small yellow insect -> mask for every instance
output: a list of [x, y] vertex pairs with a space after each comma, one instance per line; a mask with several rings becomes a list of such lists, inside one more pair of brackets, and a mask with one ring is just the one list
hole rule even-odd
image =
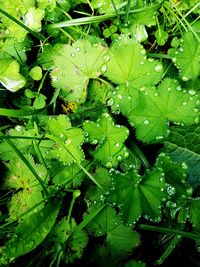
[[63, 113], [67, 114], [73, 112], [77, 109], [77, 105], [78, 106], [76, 102], [72, 101], [70, 102], [68, 102], [61, 104], [62, 109]]

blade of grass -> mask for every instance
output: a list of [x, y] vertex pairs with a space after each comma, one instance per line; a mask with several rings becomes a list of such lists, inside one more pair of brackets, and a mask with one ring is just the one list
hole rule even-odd
[[[110, 14], [100, 15], [98, 16], [84, 17], [61, 22], [59, 23], [52, 24], [47, 26], [46, 28], [49, 29], [57, 28], [68, 27], [79, 25], [83, 25], [88, 24], [101, 22], [106, 20], [111, 19], [117, 16], [117, 14], [116, 13], [112, 13]], [[160, 4], [157, 4], [141, 8], [133, 10], [130, 10], [129, 14], [137, 14], [143, 12], [147, 12], [153, 8], [155, 9], [160, 7], [162, 3], [158, 3]], [[123, 15], [126, 13], [123, 11], [118, 12], [119, 15]]]
[[[24, 156], [21, 152], [10, 139], [5, 139], [5, 140], [9, 146], [13, 149], [20, 159], [25, 163], [28, 168], [32, 173], [38, 181], [42, 187], [46, 196], [47, 196], [48, 198], [49, 194], [44, 184], [44, 183], [40, 177], [32, 166], [29, 162]], [[3, 137], [5, 136], [0, 132], [0, 136]]]
[[0, 13], [1, 13], [8, 18], [23, 28], [32, 35], [38, 39], [42, 41], [46, 41], [46, 38], [44, 36], [33, 31], [28, 27], [25, 25], [20, 21], [5, 11], [0, 8]]
[[21, 117], [25, 117], [30, 118], [30, 116], [38, 114], [40, 110], [28, 110], [30, 111], [23, 110], [17, 109], [19, 110], [11, 109], [0, 108], [0, 116], [14, 117], [18, 118]]
[[200, 238], [200, 234], [193, 233], [191, 232], [187, 232], [176, 229], [163, 227], [150, 225], [144, 224], [139, 224], [138, 227], [138, 229], [152, 231], [159, 232], [167, 234], [173, 234], [182, 236], [188, 238], [196, 240], [199, 240]]
[[60, 144], [72, 157], [75, 161], [75, 162], [84, 172], [95, 184], [103, 190], [103, 188], [101, 186], [91, 174], [78, 162], [74, 156], [60, 140], [56, 137], [49, 134], [45, 134], [45, 138], [46, 137]]
[[161, 256], [156, 262], [156, 264], [161, 265], [165, 260], [173, 251], [174, 249], [181, 240], [182, 235], [181, 237], [181, 235], [176, 235], [172, 240], [165, 251], [164, 252]]
[[131, 5], [131, 0], [128, 0], [128, 2], [125, 13], [124, 20], [124, 24], [126, 25], [127, 24], [130, 11]]

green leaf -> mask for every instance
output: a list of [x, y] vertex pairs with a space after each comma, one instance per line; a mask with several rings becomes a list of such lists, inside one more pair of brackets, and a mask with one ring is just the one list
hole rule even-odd
[[7, 242], [3, 248], [3, 252], [4, 256], [6, 255], [9, 259], [14, 259], [31, 251], [37, 247], [45, 238], [51, 230], [55, 222], [57, 216], [60, 209], [60, 205], [61, 203], [59, 199], [55, 201], [51, 202], [45, 207], [41, 210], [24, 219], [25, 220], [18, 225], [12, 238]]
[[39, 66], [35, 66], [37, 67], [32, 68], [29, 73], [29, 75], [33, 80], [37, 81], [41, 80], [42, 76], [42, 70]]
[[178, 221], [181, 223], [186, 223], [187, 219], [188, 220], [192, 223], [193, 228], [198, 231], [200, 230], [200, 216], [199, 212], [200, 208], [200, 198], [193, 198], [195, 199], [190, 198], [189, 200], [185, 202], [185, 204], [180, 211], [178, 215]]
[[110, 97], [111, 93], [111, 92], [113, 88], [112, 86], [104, 83], [100, 83], [100, 82], [96, 80], [92, 80], [89, 86], [88, 91], [88, 99], [89, 101], [94, 102], [100, 104], [106, 104], [107, 99]]
[[25, 15], [23, 19], [24, 24], [29, 28], [37, 32], [40, 32], [42, 27], [41, 22], [43, 18], [44, 14], [44, 11], [38, 8], [35, 8], [33, 4], [33, 7], [29, 8], [27, 13]]
[[54, 64], [55, 66], [51, 73], [52, 84], [54, 87], [62, 90], [62, 96], [68, 101], [74, 101], [82, 103], [84, 102], [87, 94], [87, 87], [89, 79], [93, 79], [98, 78], [100, 74], [105, 72], [106, 68], [106, 63], [108, 59], [107, 52], [107, 48], [100, 43], [93, 44], [87, 39], [80, 39], [71, 45], [65, 45], [59, 49], [59, 55], [54, 55]]
[[168, 34], [164, 29], [163, 27], [159, 27], [155, 33], [156, 40], [159, 45], [162, 46], [165, 44], [168, 38]]
[[166, 195], [167, 195], [166, 190], [167, 185], [164, 181], [164, 173], [160, 170], [156, 169], [149, 171], [142, 177], [133, 169], [126, 173], [121, 173], [117, 171], [111, 171], [110, 174], [113, 181], [113, 187], [108, 196], [108, 201], [119, 207], [123, 217], [123, 221], [131, 225], [135, 223], [139, 218], [139, 217], [143, 216], [147, 219], [157, 222], [161, 221], [161, 204]]
[[92, 0], [91, 2], [91, 6], [92, 5], [94, 9], [98, 9], [98, 11], [100, 14], [107, 13], [111, 13], [115, 12], [114, 6], [113, 5], [113, 1], [115, 5], [115, 6], [117, 9], [121, 6], [123, 6], [123, 1], [121, 0], [113, 0], [115, 1], [109, 0]]
[[129, 252], [131, 252], [133, 248], [137, 247], [140, 243], [139, 239], [139, 235], [129, 227], [124, 226], [121, 221], [120, 218], [112, 207], [105, 207], [102, 211], [98, 213], [96, 217], [86, 226], [87, 230], [93, 234], [98, 237], [101, 236], [105, 236], [107, 244], [112, 256], [118, 257], [123, 256]]
[[139, 104], [128, 116], [129, 122], [136, 127], [136, 132], [137, 138], [144, 142], [148, 142], [162, 139], [168, 136], [169, 122], [173, 122], [177, 124], [186, 125], [190, 125], [196, 123], [198, 123], [199, 119], [198, 110], [196, 102], [198, 97], [194, 91], [188, 93], [184, 90], [182, 90], [177, 81], [168, 78], [168, 79], [163, 80], [157, 88], [148, 86], [144, 87], [140, 94]]
[[[146, 7], [148, 7], [148, 11], [145, 10], [134, 14], [130, 14], [129, 17], [130, 24], [138, 24], [145, 25], [149, 27], [155, 25], [156, 25], [156, 17], [159, 6], [157, 5], [150, 5]], [[142, 3], [142, 5], [145, 5], [143, 1], [139, 1], [135, 3]]]
[[12, 92], [15, 92], [20, 89], [26, 84], [26, 80], [19, 72], [20, 67], [19, 66], [18, 62], [12, 59], [6, 58], [8, 59], [0, 59], [0, 83], [8, 90]]
[[190, 184], [195, 188], [199, 185], [200, 185], [200, 153], [200, 139], [199, 141], [200, 135], [200, 126], [191, 126], [180, 129], [182, 128], [173, 127], [168, 139], [165, 143], [164, 150], [165, 152], [169, 154], [169, 155], [173, 161], [182, 163], [186, 163], [188, 167], [189, 179]]
[[128, 156], [128, 153], [124, 144], [125, 141], [128, 136], [129, 132], [127, 128], [119, 125], [115, 125], [113, 120], [111, 116], [107, 113], [103, 113], [96, 122], [89, 121], [85, 121], [83, 125], [85, 131], [88, 136], [89, 142], [93, 144], [98, 144], [98, 145], [94, 153], [94, 157], [103, 163], [108, 167], [112, 168], [111, 167], [117, 164], [117, 162], [123, 158]]
[[61, 115], [56, 118], [58, 119], [49, 118], [46, 123], [46, 127], [47, 131], [58, 138], [66, 148], [65, 150], [59, 143], [54, 143], [53, 148], [49, 152], [47, 156], [49, 158], [55, 158], [62, 161], [62, 162], [66, 164], [70, 164], [76, 162], [80, 162], [84, 159], [84, 155], [83, 151], [81, 147], [84, 141], [84, 137], [83, 132], [81, 129], [72, 127], [69, 118], [63, 115]]
[[172, 58], [172, 62], [180, 69], [179, 73], [183, 81], [187, 81], [190, 79], [196, 79], [200, 74], [200, 45], [198, 41], [195, 37], [192, 32], [186, 32], [183, 37], [183, 39], [179, 49], [175, 48], [176, 49], [170, 49], [168, 52], [169, 54]]
[[167, 188], [167, 191], [168, 195], [172, 197], [177, 201], [181, 198], [185, 199], [187, 195], [191, 197], [192, 191], [192, 189], [187, 182], [188, 169], [186, 164], [183, 162], [184, 163], [179, 163], [172, 161], [169, 155], [162, 152], [157, 158], [155, 167], [162, 168], [165, 174], [165, 181], [169, 184]]
[[[35, 134], [36, 136], [36, 131], [37, 130], [33, 129], [26, 130], [24, 126], [20, 125], [16, 125], [15, 128], [9, 129], [6, 133], [6, 135], [11, 137], [12, 141], [23, 154], [29, 153], [31, 154], [33, 153], [33, 149], [32, 144]], [[7, 142], [3, 141], [4, 142], [0, 143], [0, 158], [7, 161], [12, 159], [16, 157], [16, 153], [13, 150], [8, 144]], [[13, 138], [12, 140], [12, 136], [18, 136], [22, 137], [21, 139], [19, 138]], [[23, 136], [24, 137], [30, 137], [30, 139], [23, 139]]]
[[[53, 176], [53, 180], [52, 180], [55, 185], [64, 185], [68, 188], [72, 187], [76, 187], [81, 184], [82, 180], [85, 175], [78, 165], [76, 164], [72, 164], [69, 166], [65, 166], [61, 168], [61, 167], [57, 170], [57, 169], [55, 165], [51, 162], [53, 170], [53, 171], [58, 170], [57, 171], [56, 175], [52, 174]], [[82, 163], [83, 166], [85, 166], [85, 162], [84, 164]]]
[[[42, 187], [41, 185], [27, 166], [20, 158], [16, 158], [11, 160], [7, 165], [8, 171], [6, 177], [5, 175], [4, 184], [7, 188], [16, 189], [17, 191], [12, 197], [10, 202], [8, 203], [10, 219], [18, 219], [23, 213], [28, 212], [23, 216], [23, 220], [24, 219], [35, 213], [43, 208], [44, 206], [42, 191]], [[35, 164], [33, 159], [30, 155], [26, 155], [27, 159], [38, 174], [44, 182], [48, 182], [47, 175], [47, 171], [45, 167], [41, 165]]]
[[107, 71], [103, 74], [114, 83], [119, 85], [116, 92], [115, 90], [112, 96], [113, 98], [114, 110], [118, 109], [120, 111], [126, 115], [137, 105], [138, 97], [138, 91], [142, 87], [146, 85], [153, 85], [157, 84], [160, 80], [162, 75], [163, 69], [162, 64], [155, 60], [151, 59], [147, 60], [146, 52], [142, 45], [138, 43], [132, 39], [121, 37], [122, 39], [112, 45], [109, 52], [110, 58], [107, 65]]

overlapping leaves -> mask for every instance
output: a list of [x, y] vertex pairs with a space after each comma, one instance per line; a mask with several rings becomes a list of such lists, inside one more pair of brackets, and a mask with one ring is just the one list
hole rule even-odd
[[112, 105], [114, 110], [118, 110], [126, 115], [130, 112], [133, 107], [137, 105], [138, 97], [138, 91], [142, 86], [147, 85], [153, 85], [157, 84], [160, 80], [162, 75], [163, 69], [162, 64], [155, 60], [151, 59], [147, 59], [146, 52], [142, 45], [141, 45], [132, 39], [121, 37], [122, 39], [114, 43], [109, 52], [110, 59], [107, 65], [107, 71], [103, 74], [114, 83], [119, 85], [116, 91], [113, 92], [113, 101]]
[[[17, 191], [12, 197], [9, 203], [8, 202], [10, 219], [18, 219], [23, 214], [23, 219], [40, 210], [44, 205], [42, 191], [42, 186], [33, 174], [22, 160], [18, 158], [13, 158], [7, 165], [8, 171], [4, 183], [6, 187], [11, 188], [17, 190]], [[33, 159], [30, 155], [26, 155], [27, 159], [38, 174], [44, 183], [48, 183], [47, 171], [45, 167], [41, 165], [35, 164]]]
[[103, 236], [105, 236], [109, 251], [110, 251], [112, 256], [118, 257], [125, 254], [129, 252], [135, 247], [139, 245], [139, 237], [138, 233], [123, 225], [119, 216], [117, 215], [115, 210], [111, 207], [106, 206], [87, 226], [87, 230], [92, 233], [96, 236], [98, 237]]

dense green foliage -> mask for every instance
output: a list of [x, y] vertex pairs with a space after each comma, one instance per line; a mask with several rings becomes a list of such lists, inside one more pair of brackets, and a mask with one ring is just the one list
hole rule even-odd
[[[0, 86], [0, 157], [1, 161], [0, 234], [1, 241], [0, 254], [0, 266], [110, 266], [141, 267], [159, 265], [163, 266], [173, 252], [180, 250], [183, 243], [192, 240], [193, 253], [198, 257], [200, 242], [200, 133], [199, 116], [200, 94], [200, 3], [196, 0], [143, 1], [101, 0], [0, 0]], [[188, 265], [193, 266], [199, 261], [190, 257]], [[181, 261], [170, 266], [181, 265]], [[147, 235], [151, 236], [152, 240], [148, 240]]]

